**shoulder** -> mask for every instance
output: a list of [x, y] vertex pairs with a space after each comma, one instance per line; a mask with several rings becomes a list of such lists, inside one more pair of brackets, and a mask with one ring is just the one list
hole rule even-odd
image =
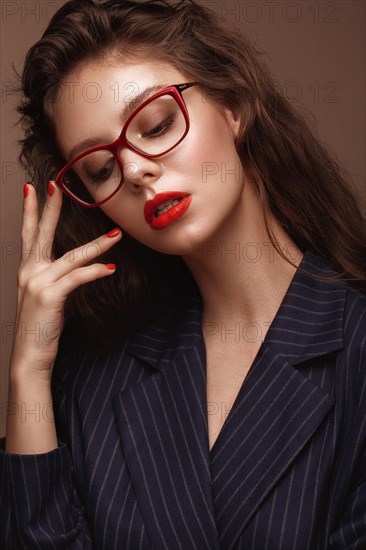
[[[324, 315], [326, 311], [331, 312], [332, 316], [342, 320], [344, 337], [347, 338], [348, 343], [356, 341], [365, 345], [366, 325], [366, 295], [347, 284], [339, 280], [340, 273], [329, 261], [310, 250], [305, 254], [304, 259], [301, 265], [308, 273], [304, 276], [300, 275], [301, 281], [307, 285], [308, 294], [312, 296], [314, 305], [313, 308], [317, 308]], [[307, 277], [308, 274], [316, 275], [314, 279]]]
[[345, 316], [344, 318], [345, 322], [344, 327], [347, 332], [352, 332], [356, 331], [356, 333], [360, 332], [365, 338], [366, 334], [366, 295], [353, 289], [347, 291], [345, 307]]
[[366, 295], [339, 281], [340, 273], [325, 259], [312, 252], [307, 251], [303, 258], [301, 269], [297, 272], [281, 307], [267, 335], [267, 342], [293, 365], [301, 365], [302, 372], [307, 374], [315, 383], [323, 388], [352, 410], [366, 398]]
[[[343, 347], [342, 352], [339, 357], [339, 361], [345, 366], [349, 376], [354, 382], [362, 374], [366, 381], [366, 295], [348, 285], [339, 286], [339, 283], [331, 281], [319, 284], [324, 289], [328, 296], [329, 303], [335, 302], [332, 312], [333, 319], [338, 318], [340, 331], [343, 341]], [[320, 272], [331, 277], [339, 275], [339, 271], [322, 258], [317, 258], [317, 264]]]
[[52, 373], [52, 388], [53, 396], [56, 402], [60, 402], [66, 397], [80, 395], [87, 390], [90, 394], [101, 380], [106, 384], [112, 380], [118, 365], [124, 364], [125, 360], [125, 355], [126, 339], [122, 339], [119, 343], [114, 342], [109, 345], [104, 341], [98, 343], [96, 340], [82, 339], [74, 334], [71, 327], [66, 327], [63, 332], [60, 339], [58, 352], [55, 361]]
[[362, 372], [366, 381], [366, 295], [353, 290], [348, 290], [346, 297], [344, 311], [344, 322], [343, 326], [344, 346], [344, 350], [347, 364], [352, 368], [356, 368], [359, 377]]
[[[304, 260], [306, 271], [311, 271], [316, 275], [314, 279], [310, 276], [301, 274], [297, 280], [300, 281], [296, 288], [296, 297], [300, 294], [306, 295], [306, 300], [301, 303], [301, 318], [298, 322], [304, 324], [303, 341], [303, 352], [308, 361], [308, 376], [334, 398], [336, 405], [334, 413], [345, 435], [351, 431], [358, 436], [361, 430], [366, 429], [364, 421], [366, 413], [366, 295], [345, 284], [340, 285], [335, 279], [340, 274], [328, 261], [310, 252]], [[309, 332], [317, 337], [307, 336]]]
[[[343, 424], [346, 431], [360, 429], [364, 422], [366, 411], [366, 296], [358, 291], [352, 289], [345, 291], [345, 298], [343, 308], [342, 346], [334, 356], [333, 360], [329, 359], [329, 365], [333, 365], [334, 371], [332, 389], [332, 393], [338, 404], [338, 408], [344, 412]], [[358, 424], [359, 428], [355, 429]]]

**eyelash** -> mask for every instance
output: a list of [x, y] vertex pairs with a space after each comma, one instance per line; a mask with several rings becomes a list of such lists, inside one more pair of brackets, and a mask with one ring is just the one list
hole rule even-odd
[[[148, 132], [142, 135], [144, 136], [141, 137], [159, 137], [159, 136], [164, 134], [165, 131], [169, 129], [169, 127], [174, 123], [176, 116], [172, 115], [166, 119], [153, 128]], [[165, 125], [163, 129], [163, 132], [159, 132], [158, 134], [153, 135], [152, 133], [155, 129], [160, 127], [162, 126]]]

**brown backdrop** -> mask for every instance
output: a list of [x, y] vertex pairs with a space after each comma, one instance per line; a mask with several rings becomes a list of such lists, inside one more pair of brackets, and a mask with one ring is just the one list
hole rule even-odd
[[[340, 0], [334, 1], [288, 0], [225, 1], [201, 0], [201, 3], [219, 13], [222, 18], [242, 26], [259, 46], [268, 52], [268, 60], [280, 85], [284, 87], [288, 98], [314, 114], [321, 140], [331, 147], [340, 161], [348, 170], [359, 188], [362, 207], [366, 211], [365, 160], [365, 66], [365, 37], [366, 5], [365, 0]], [[63, 4], [64, 0], [10, 1], [1, 2], [1, 76], [2, 84], [1, 107], [1, 330], [1, 413], [0, 436], [5, 430], [9, 359], [11, 351], [16, 297], [16, 273], [20, 258], [19, 243], [22, 197], [22, 185], [26, 178], [17, 165], [17, 140], [21, 136], [19, 128], [14, 127], [16, 116], [14, 112], [15, 99], [8, 94], [9, 84], [13, 80], [11, 61], [20, 69], [27, 49], [41, 34], [53, 13]]]

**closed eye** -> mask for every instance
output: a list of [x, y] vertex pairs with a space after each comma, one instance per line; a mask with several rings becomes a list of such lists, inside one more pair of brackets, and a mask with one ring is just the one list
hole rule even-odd
[[95, 172], [90, 169], [92, 167], [87, 167], [85, 171], [87, 176], [88, 182], [93, 185], [101, 184], [108, 180], [113, 172], [115, 164], [115, 159], [111, 158], [108, 162], [99, 168]]
[[158, 125], [153, 128], [147, 132], [144, 132], [142, 135], [143, 138], [148, 137], [158, 137], [165, 134], [169, 129], [170, 127], [174, 122], [176, 117], [175, 115], [172, 115], [168, 117]]

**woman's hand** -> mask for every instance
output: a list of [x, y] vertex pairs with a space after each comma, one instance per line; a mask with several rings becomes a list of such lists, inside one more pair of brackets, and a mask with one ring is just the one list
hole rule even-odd
[[117, 229], [68, 253], [55, 261], [52, 257], [52, 245], [62, 203], [62, 192], [51, 181], [48, 188], [49, 192], [43, 212], [39, 221], [37, 199], [34, 187], [27, 183], [24, 187], [24, 203], [22, 233], [22, 257], [18, 277], [18, 300], [16, 322], [16, 328], [11, 365], [11, 374], [37, 375], [46, 380], [50, 378], [53, 363], [57, 352], [59, 337], [62, 329], [64, 305], [68, 294], [81, 285], [113, 274], [116, 267], [112, 264], [94, 263], [90, 265], [85, 265], [109, 249], [121, 239], [121, 231]]
[[58, 442], [52, 411], [51, 374], [58, 347], [59, 337], [62, 329], [65, 300], [70, 292], [81, 285], [114, 273], [116, 266], [97, 263], [87, 265], [118, 242], [121, 237], [121, 231], [117, 229], [85, 245], [73, 250], [56, 260], [52, 259], [52, 245], [62, 203], [62, 192], [51, 182], [48, 196], [40, 221], [38, 214], [38, 207], [35, 189], [29, 183], [24, 186], [24, 204], [22, 234], [22, 257], [18, 277], [18, 297], [16, 327], [9, 376], [9, 395], [5, 450], [10, 453], [23, 454], [47, 453], [57, 448]]

